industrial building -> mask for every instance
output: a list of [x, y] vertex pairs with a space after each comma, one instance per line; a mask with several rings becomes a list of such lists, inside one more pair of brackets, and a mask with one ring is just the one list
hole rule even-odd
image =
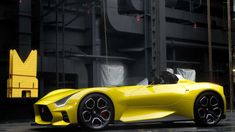
[[[67, 88], [78, 88], [121, 85], [133, 85], [146, 78], [150, 80], [157, 76], [163, 71], [170, 69], [176, 73], [180, 69], [189, 69], [195, 72], [195, 81], [199, 82], [204, 81], [214, 82], [223, 86], [225, 91], [228, 109], [233, 106], [233, 102], [234, 64], [234, 23], [235, 1], [226, 0], [139, 0], [0, 0], [0, 82], [1, 86], [0, 91], [0, 99], [1, 103], [5, 105], [4, 110], [6, 111], [13, 106], [8, 106], [3, 102], [8, 102], [12, 105], [19, 103], [19, 98], [15, 99], [7, 98], [7, 80], [9, 77], [9, 55], [11, 49], [15, 49], [18, 53], [23, 62], [25, 61], [31, 51], [36, 49], [38, 54], [37, 61], [38, 98], [30, 99], [22, 99], [31, 104], [49, 92], [56, 89]], [[228, 1], [231, 2], [229, 6], [231, 8], [228, 12]]]

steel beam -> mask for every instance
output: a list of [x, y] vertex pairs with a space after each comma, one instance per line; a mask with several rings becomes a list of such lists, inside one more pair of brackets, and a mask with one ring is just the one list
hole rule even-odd
[[[40, 54], [39, 59], [39, 67], [40, 67], [39, 71], [42, 72], [43, 72], [44, 55], [44, 36], [43, 38], [44, 29], [43, 31], [44, 27], [43, 29], [44, 21], [43, 23], [44, 19], [42, 19], [44, 18], [40, 19], [40, 35], [38, 36], [40, 41], [39, 44], [39, 56]], [[40, 98], [44, 96], [45, 89], [44, 84], [44, 78], [41, 74], [39, 77], [39, 96]], [[37, 3], [40, 7], [39, 15], [37, 16], [40, 16], [43, 10], [43, 7], [42, 0], [38, 0]]]
[[[96, 24], [96, 12], [95, 7], [92, 7], [91, 10], [91, 31], [92, 51], [92, 56], [99, 56], [100, 54], [100, 47], [101, 49], [100, 44], [99, 46], [96, 42], [97, 34], [96, 35], [97, 30], [95, 29], [97, 29]], [[92, 79], [93, 84], [91, 85], [95, 86], [99, 86], [100, 83], [99, 78], [100, 78], [99, 75], [99, 61], [95, 60], [93, 60], [92, 68], [93, 74], [92, 72], [93, 80]]]
[[151, 0], [151, 30], [152, 54], [152, 68], [154, 75], [154, 77], [156, 77], [160, 75], [161, 71], [165, 71], [166, 69], [166, 32], [165, 9], [165, 1], [163, 0]]
[[[176, 47], [180, 47], [195, 48], [207, 48], [208, 50], [208, 45], [202, 43], [192, 42], [186, 42], [173, 40], [171, 40], [175, 38], [171, 38], [166, 42], [167, 44], [167, 46]], [[228, 50], [228, 47], [223, 46], [219, 45], [213, 45], [212, 47], [213, 49], [224, 50]]]
[[230, 97], [230, 109], [232, 113], [233, 110], [233, 103], [234, 95], [233, 91], [234, 93], [233, 84], [233, 67], [232, 52], [232, 36], [231, 21], [231, 1], [229, 0], [227, 0], [227, 15], [228, 31], [228, 47], [229, 53], [228, 51], [229, 55], [229, 81]]
[[48, 15], [54, 11], [55, 11], [60, 7], [63, 5], [66, 0], [60, 0], [62, 1], [57, 2], [59, 1], [56, 1], [56, 5], [49, 10], [44, 14], [40, 17], [44, 17]]
[[149, 28], [148, 29], [149, 25], [149, 18], [148, 16], [149, 12], [148, 8], [149, 10], [149, 4], [150, 6], [149, 0], [145, 0], [143, 1], [144, 3], [144, 45], [145, 61], [145, 77], [147, 78], [149, 77], [148, 72], [149, 74], [148, 65], [148, 47], [149, 43], [148, 45], [149, 41], [149, 30], [148, 32]]

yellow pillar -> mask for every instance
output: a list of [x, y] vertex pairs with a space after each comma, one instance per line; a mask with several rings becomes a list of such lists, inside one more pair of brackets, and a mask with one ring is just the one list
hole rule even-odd
[[10, 98], [23, 98], [25, 97], [30, 98], [34, 98], [38, 97], [38, 81], [36, 77], [37, 75], [37, 50], [32, 50], [29, 55], [27, 59], [23, 62], [19, 56], [16, 50], [10, 50], [9, 65], [9, 77], [7, 81], [7, 97]]

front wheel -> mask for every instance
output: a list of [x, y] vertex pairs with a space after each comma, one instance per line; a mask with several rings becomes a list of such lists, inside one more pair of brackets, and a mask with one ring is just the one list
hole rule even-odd
[[196, 101], [194, 105], [194, 113], [195, 121], [196, 125], [201, 126], [213, 126], [217, 124], [221, 119], [223, 115], [224, 111], [224, 108], [223, 101], [219, 95], [213, 92], [208, 92], [201, 94], [196, 100]]
[[98, 130], [103, 129], [108, 126], [108, 125], [113, 119], [114, 113], [114, 109], [111, 101], [105, 96], [101, 94], [90, 94], [82, 100], [79, 106], [78, 111], [78, 120], [81, 124], [81, 125], [93, 130]]

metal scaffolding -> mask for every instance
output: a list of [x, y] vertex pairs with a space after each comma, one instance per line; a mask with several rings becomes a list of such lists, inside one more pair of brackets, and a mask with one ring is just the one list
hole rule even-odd
[[[100, 0], [86, 0], [76, 1], [60, 0], [56, 0], [55, 3], [51, 2], [48, 1], [48, 6], [50, 7], [46, 12], [41, 15], [41, 20], [44, 22], [40, 22], [44, 25], [45, 24], [54, 25], [55, 27], [55, 51], [54, 53], [56, 57], [55, 56], [56, 63], [55, 67], [56, 73], [56, 86], [57, 88], [66, 86], [65, 69], [65, 58], [69, 56], [64, 55], [66, 54], [65, 46], [65, 32], [69, 25], [75, 21], [80, 17], [90, 12], [94, 18], [93, 20], [92, 18], [92, 27], [93, 33], [92, 38], [95, 42], [95, 27], [96, 29], [95, 20], [95, 14], [96, 14], [95, 10], [95, 6], [101, 5], [100, 4]], [[68, 21], [65, 16], [65, 12], [67, 11], [70, 10], [77, 14], [72, 18]], [[53, 13], [55, 13], [55, 21], [50, 21], [48, 22], [43, 21], [43, 17], [44, 18]], [[63, 44], [62, 45], [62, 51], [59, 47], [59, 43]], [[59, 65], [63, 66], [62, 67], [62, 71], [60, 70]], [[62, 60], [62, 64], [59, 64], [60, 60]], [[43, 4], [41, 9], [42, 11], [43, 9]], [[76, 57], [76, 54], [72, 55]], [[74, 7], [76, 7], [75, 11]]]

